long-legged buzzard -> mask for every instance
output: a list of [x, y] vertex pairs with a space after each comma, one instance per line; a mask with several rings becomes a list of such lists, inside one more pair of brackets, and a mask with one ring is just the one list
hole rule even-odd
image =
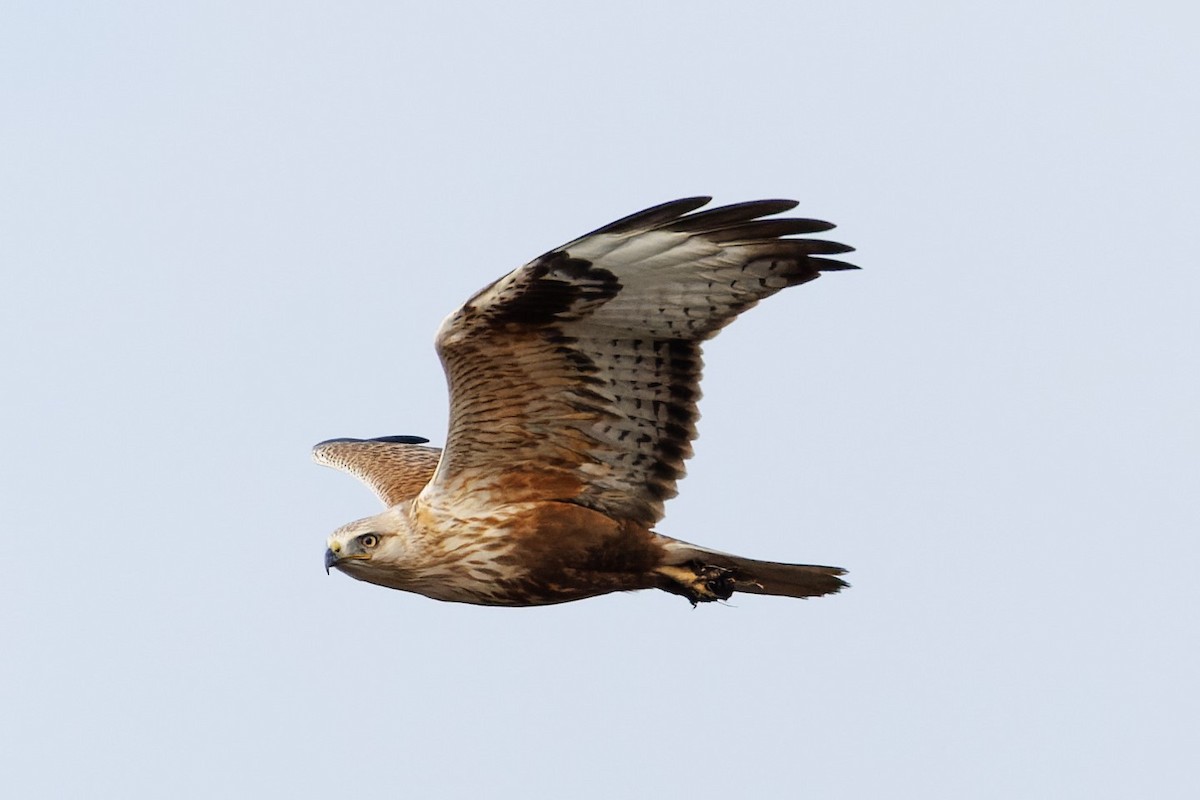
[[478, 292], [443, 322], [435, 340], [450, 390], [450, 421], [445, 450], [428, 447], [417, 437], [330, 440], [314, 447], [315, 460], [358, 476], [378, 494], [388, 510], [339, 528], [329, 539], [324, 563], [357, 579], [446, 601], [513, 606], [560, 603], [618, 591], [658, 588], [697, 603], [725, 599], [736, 591], [796, 597], [820, 596], [843, 588], [841, 568], [768, 562], [726, 554], [664, 536], [654, 531], [691, 455], [700, 398], [701, 343], [766, 296], [851, 265], [824, 257], [853, 249], [820, 239], [786, 237], [827, 231], [834, 226], [818, 220], [770, 217], [796, 207], [791, 200], [754, 201], [697, 212], [711, 198], [697, 197], [666, 203], [619, 220], [541, 256]]

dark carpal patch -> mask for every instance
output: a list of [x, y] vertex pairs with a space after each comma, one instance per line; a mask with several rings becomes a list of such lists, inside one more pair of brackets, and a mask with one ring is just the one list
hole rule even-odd
[[495, 310], [491, 318], [497, 324], [535, 327], [546, 326], [571, 315], [572, 310], [580, 306], [610, 299], [619, 293], [621, 286], [615, 275], [610, 271], [596, 267], [589, 261], [572, 257], [564, 251], [554, 251], [544, 255], [528, 267], [520, 285], [513, 296], [505, 299]]

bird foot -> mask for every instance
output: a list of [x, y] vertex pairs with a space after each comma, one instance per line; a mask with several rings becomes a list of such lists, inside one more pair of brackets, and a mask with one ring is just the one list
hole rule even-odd
[[691, 562], [683, 565], [659, 567], [656, 571], [667, 579], [661, 587], [667, 591], [683, 596], [689, 600], [694, 608], [698, 603], [726, 600], [732, 595], [734, 588], [731, 570], [697, 562]]

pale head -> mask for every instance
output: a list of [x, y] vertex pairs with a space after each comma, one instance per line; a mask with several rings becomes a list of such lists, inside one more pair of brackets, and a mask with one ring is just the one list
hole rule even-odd
[[387, 509], [380, 514], [348, 523], [337, 530], [328, 538], [325, 562], [327, 573], [332, 566], [359, 580], [397, 588], [397, 579], [403, 577], [410, 550], [410, 532], [406, 512], [407, 503]]

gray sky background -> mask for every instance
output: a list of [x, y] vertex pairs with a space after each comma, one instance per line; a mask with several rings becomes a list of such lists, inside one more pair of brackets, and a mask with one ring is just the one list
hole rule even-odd
[[[10, 797], [632, 797], [1195, 798], [1200, 730], [1200, 492], [1198, 193], [1197, 12], [1187, 3], [608, 3], [5, 3], [0, 14], [0, 337], [5, 458], [0, 461], [6, 570], [0, 584], [0, 783]], [[863, 272], [833, 275], [765, 302], [708, 347], [701, 439], [663, 532], [750, 556], [847, 566], [852, 590], [806, 602], [738, 595], [731, 607], [700, 607], [654, 592], [539, 609], [488, 609], [443, 604], [322, 573], [323, 540], [334, 527], [378, 508], [365, 487], [308, 462], [308, 446], [333, 435], [445, 434], [446, 392], [431, 340], [439, 321], [477, 288], [540, 253], [630, 211], [692, 193], [727, 201], [796, 196], [802, 214], [834, 220]]]

